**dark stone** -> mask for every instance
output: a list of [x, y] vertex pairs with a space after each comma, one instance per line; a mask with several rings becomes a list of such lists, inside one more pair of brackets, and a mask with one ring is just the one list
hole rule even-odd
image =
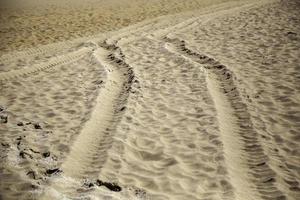
[[31, 187], [33, 189], [39, 189], [39, 186], [35, 185], [32, 184]]
[[145, 197], [146, 196], [146, 192], [144, 190], [140, 189], [135, 189], [135, 195], [138, 197]]
[[102, 80], [98, 80], [94, 82], [96, 85], [99, 85], [103, 83], [103, 81]]
[[38, 124], [34, 124], [34, 128], [37, 129], [42, 129], [42, 127], [37, 123]]
[[19, 154], [19, 155], [21, 158], [25, 158], [25, 154], [22, 150]]
[[200, 55], [199, 58], [202, 59], [206, 59], [208, 57], [204, 55]]
[[1, 115], [0, 118], [0, 122], [3, 123], [7, 123], [8, 121], [8, 116], [6, 115]]
[[122, 111], [123, 111], [127, 108], [125, 107], [123, 107], [119, 110]]
[[20, 141], [21, 139], [22, 141], [22, 137], [20, 135], [16, 140]]
[[119, 59], [117, 60], [116, 61], [117, 64], [122, 64], [122, 60]]
[[53, 168], [55, 169], [48, 169], [46, 170], [46, 174], [50, 175], [55, 174], [57, 174], [63, 171], [58, 168]]
[[18, 121], [17, 126], [24, 126], [23, 122], [19, 122]]
[[88, 188], [94, 187], [94, 184], [90, 182], [86, 182], [82, 185], [85, 187], [89, 187]]
[[33, 158], [30, 154], [24, 151], [20, 151], [19, 156], [24, 159], [26, 158], [27, 155], [31, 160]]
[[18, 150], [20, 150], [21, 141], [19, 141], [18, 140], [17, 145]]
[[42, 153], [42, 155], [45, 159], [46, 158], [50, 156], [50, 152], [44, 152], [46, 153]]
[[230, 79], [231, 78], [231, 74], [229, 73], [226, 74], [226, 79]]
[[96, 185], [100, 187], [100, 186], [104, 186], [110, 190], [115, 192], [119, 192], [123, 189], [121, 187], [114, 183], [104, 182], [100, 180], [97, 180], [96, 183]]
[[6, 148], [9, 148], [11, 146], [9, 144], [5, 143], [1, 143], [2, 146]]
[[266, 164], [267, 163], [263, 162], [256, 165], [257, 166], [262, 166]]
[[214, 67], [218, 69], [221, 70], [219, 69], [224, 69], [226, 67], [223, 65], [218, 65]]

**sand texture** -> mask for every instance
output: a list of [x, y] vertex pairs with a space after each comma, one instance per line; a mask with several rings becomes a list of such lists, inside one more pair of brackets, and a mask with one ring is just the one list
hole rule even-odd
[[[14, 51], [0, 55], [0, 199], [33, 199], [50, 200], [54, 199], [113, 200], [300, 200], [300, 3], [295, 0], [215, 1], [203, 3], [195, 1], [172, 1], [149, 2], [157, 14], [135, 12], [138, 19], [129, 19], [130, 23], [108, 28], [100, 25], [96, 28], [83, 22], [80, 31], [60, 27], [69, 30], [61, 40], [50, 38], [41, 41], [28, 37], [28, 43], [18, 41], [12, 36], [13, 44], [1, 44], [2, 51]], [[124, 2], [120, 1], [113, 9], [121, 9]], [[164, 13], [160, 12], [169, 2], [171, 6]], [[23, 51], [15, 51], [20, 48], [33, 47]], [[133, 8], [139, 12], [145, 8]], [[111, 17], [111, 22], [119, 23]], [[138, 7], [142, 1], [133, 5]], [[125, 18], [116, 13], [116, 17]], [[94, 13], [100, 12], [95, 8]]]

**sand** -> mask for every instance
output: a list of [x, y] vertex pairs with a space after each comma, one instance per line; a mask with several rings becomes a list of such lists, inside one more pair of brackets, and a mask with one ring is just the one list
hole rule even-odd
[[[2, 55], [0, 59], [0, 140], [0, 199], [47, 199], [190, 200], [300, 200], [300, 86], [300, 17], [299, 13], [300, 5], [296, 0], [281, 1], [277, 0], [247, 1], [188, 1], [152, 1], [149, 11], [141, 0], [131, 4], [126, 1], [108, 3], [111, 27], [101, 25], [94, 27], [99, 21], [77, 22], [84, 27], [75, 30], [76, 25], [56, 27], [66, 34], [62, 39], [56, 39], [51, 36], [61, 33], [55, 31], [41, 41], [32, 35], [39, 34], [34, 30], [28, 40], [18, 41], [26, 31], [13, 31], [15, 35], [7, 36], [12, 42], [2, 44]], [[113, 17], [126, 18], [115, 10], [129, 9], [127, 5], [137, 12], [125, 25]], [[84, 7], [75, 14], [63, 14], [62, 23], [68, 24], [68, 16], [79, 17], [88, 13]], [[20, 14], [28, 24], [40, 23], [36, 19]], [[67, 9], [64, 5], [57, 7], [43, 5], [50, 10]], [[90, 0], [89, 5], [99, 5], [99, 2]], [[97, 14], [100, 8], [96, 6], [92, 13]]]

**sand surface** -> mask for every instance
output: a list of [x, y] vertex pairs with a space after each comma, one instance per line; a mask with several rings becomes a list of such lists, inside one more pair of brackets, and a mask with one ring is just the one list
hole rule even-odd
[[[35, 5], [28, 5], [21, 14], [16, 11], [21, 8], [9, 8], [17, 12], [14, 22], [24, 20], [24, 26], [43, 25], [39, 20], [43, 20], [56, 30], [48, 34], [39, 33], [40, 28], [18, 29], [10, 17], [11, 13], [1, 14], [1, 23], [8, 27], [0, 35], [4, 39], [1, 45], [0, 70], [0, 199], [29, 199], [160, 200], [300, 200], [300, 4], [296, 0], [214, 1], [166, 1], [150, 1], [146, 6], [145, 1], [115, 1], [99, 6], [100, 1], [89, 0], [90, 11], [84, 6], [80, 11], [77, 4], [72, 7], [45, 5], [46, 11], [36, 11], [41, 15], [38, 19], [28, 12]], [[106, 14], [99, 14], [101, 9], [106, 10]], [[91, 12], [95, 20], [88, 17]], [[65, 14], [60, 9], [69, 10]], [[61, 21], [62, 26], [58, 26], [57, 21]]]

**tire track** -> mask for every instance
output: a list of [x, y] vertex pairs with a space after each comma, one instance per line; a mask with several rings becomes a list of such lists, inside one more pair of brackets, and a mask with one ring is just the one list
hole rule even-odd
[[75, 61], [81, 59], [84, 55], [90, 51], [91, 51], [91, 48], [87, 48], [85, 47], [75, 51], [61, 56], [50, 58], [49, 61], [42, 63], [36, 64], [32, 66], [21, 69], [8, 71], [9, 72], [4, 72], [0, 73], [0, 81], [4, 81], [22, 76], [28, 75], [36, 72], [51, 68], [56, 67], [62, 64]]
[[[72, 147], [72, 149], [68, 157], [62, 167], [64, 174], [68, 176], [81, 178], [86, 175], [85, 171], [90, 168], [96, 168], [90, 163], [94, 163], [96, 159], [101, 158], [100, 164], [101, 163], [105, 162], [104, 155], [111, 144], [112, 135], [112, 130], [118, 119], [122, 114], [122, 112], [125, 108], [123, 104], [127, 97], [131, 82], [133, 79], [133, 72], [129, 66], [122, 60], [115, 56], [113, 50], [109, 47], [102, 45], [104, 46], [98, 48], [94, 53], [94, 55], [100, 64], [104, 66], [107, 72], [107, 80], [97, 99], [97, 103], [91, 116], [91, 118], [85, 125]], [[102, 166], [99, 166], [99, 171]]]
[[245, 3], [237, 2], [225, 3], [221, 3], [217, 5], [208, 7], [200, 11], [200, 15], [198, 10], [196, 11], [189, 11], [178, 14], [173, 14], [162, 16], [139, 23], [135, 25], [130, 26], [120, 30], [117, 34], [115, 34], [107, 39], [107, 44], [113, 44], [124, 45], [131, 42], [136, 41], [143, 38], [147, 36], [151, 37], [155, 36], [156, 38], [176, 30], [185, 29], [181, 31], [183, 31], [197, 25], [202, 18], [207, 16], [211, 19], [213, 15], [220, 16], [215, 14], [221, 11], [221, 15], [223, 12], [230, 13], [232, 10], [244, 8], [244, 9], [256, 4], [251, 1]]
[[276, 175], [273, 170], [269, 167], [267, 155], [264, 152], [252, 123], [250, 115], [234, 83], [234, 74], [225, 66], [216, 60], [206, 55], [197, 53], [187, 48], [185, 41], [177, 39], [172, 39], [165, 36], [166, 48], [167, 50], [184, 58], [190, 62], [201, 67], [206, 74], [207, 78], [207, 87], [214, 101], [218, 115], [219, 127], [224, 147], [225, 158], [231, 182], [235, 190], [235, 195], [236, 199], [244, 200], [271, 199], [286, 199], [286, 196], [278, 189], [277, 184]]
[[[86, 122], [86, 123], [78, 136], [72, 146], [69, 154], [61, 167], [64, 178], [76, 180], [82, 183], [86, 180], [96, 180], [99, 176], [102, 166], [106, 162], [108, 149], [112, 147], [114, 128], [115, 130], [117, 124], [126, 108], [125, 106], [134, 76], [133, 72], [130, 66], [123, 61], [122, 54], [118, 54], [118, 47], [109, 45], [104, 42], [93, 53], [99, 63], [106, 69], [107, 77], [104, 87], [101, 89], [96, 101], [96, 105], [93, 110], [90, 120]], [[78, 189], [78, 185], [76, 183], [66, 186], [62, 180], [61, 184], [52, 186], [64, 194], [74, 195], [75, 193], [70, 191]]]
[[213, 19], [220, 17], [224, 17], [224, 16], [232, 14], [234, 12], [241, 12], [245, 10], [252, 9], [261, 6], [261, 5], [275, 1], [276, 0], [271, 0], [260, 2], [262, 1], [255, 1], [235, 2], [231, 2], [221, 3], [215, 6], [208, 7], [199, 14], [196, 15], [198, 16], [193, 16], [188, 19], [176, 24], [177, 25], [170, 26], [170, 25], [160, 29], [151, 32], [151, 34], [147, 34], [146, 36], [150, 39], [157, 40], [157, 39], [161, 39], [166, 35], [171, 35], [175, 33], [177, 35], [184, 33], [188, 30], [199, 26], [199, 24], [203, 25]]

